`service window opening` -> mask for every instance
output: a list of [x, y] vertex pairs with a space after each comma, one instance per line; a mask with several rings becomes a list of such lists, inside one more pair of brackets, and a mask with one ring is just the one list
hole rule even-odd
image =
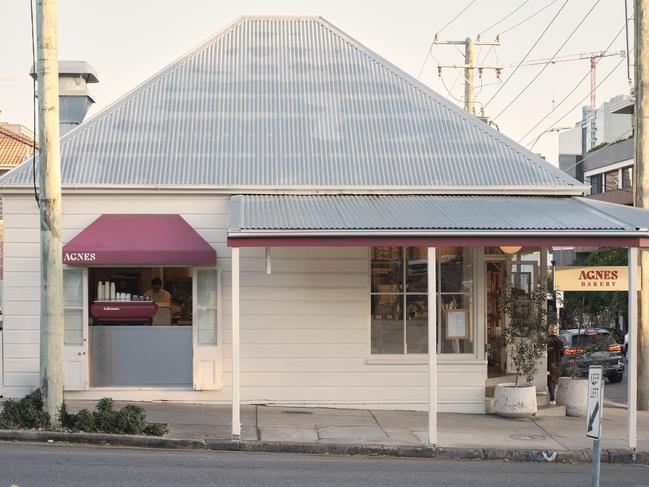
[[94, 387], [128, 386], [133, 387], [191, 387], [193, 378], [192, 371], [192, 267], [103, 268], [88, 269], [90, 384]]

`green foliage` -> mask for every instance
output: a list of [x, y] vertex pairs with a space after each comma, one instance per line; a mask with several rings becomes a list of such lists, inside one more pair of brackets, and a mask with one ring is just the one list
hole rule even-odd
[[42, 429], [50, 426], [50, 418], [48, 413], [44, 411], [44, 401], [39, 388], [18, 401], [12, 400], [6, 400], [3, 404], [3, 409], [0, 415], [0, 427], [8, 429], [33, 428]]
[[143, 430], [143, 434], [149, 436], [163, 436], [168, 433], [168, 428], [166, 424], [160, 423], [147, 423]]
[[[600, 326], [607, 327], [619, 313], [626, 317], [628, 308], [628, 293], [620, 291], [591, 291], [585, 292], [577, 291], [565, 292], [565, 306], [562, 312], [562, 328], [574, 328], [576, 323], [585, 326]], [[615, 248], [603, 247], [592, 252], [575, 263], [575, 265], [592, 266], [620, 265], [627, 265], [627, 250], [622, 248]]]
[[547, 289], [543, 287], [533, 291], [529, 294], [523, 295], [511, 288], [506, 289], [500, 302], [501, 311], [508, 319], [508, 324], [491, 346], [499, 348], [507, 348], [516, 372], [516, 385], [518, 385], [519, 377], [525, 377], [528, 383], [532, 382], [537, 371], [539, 359], [547, 349], [547, 345], [550, 338], [549, 327], [551, 323], [547, 311]]
[[562, 368], [563, 372], [567, 373], [570, 378], [575, 379], [581, 375], [577, 358], [585, 358], [591, 360], [592, 365], [602, 365], [606, 369], [606, 357], [596, 353], [605, 350], [610, 344], [611, 336], [606, 335], [591, 336], [580, 334], [575, 337], [574, 343], [569, 346], [579, 352], [571, 356], [571, 357]]
[[65, 405], [61, 410], [60, 417], [63, 427], [77, 431], [122, 434], [128, 434], [158, 436], [162, 436], [168, 432], [167, 425], [159, 423], [147, 423], [144, 408], [133, 405], [126, 405], [120, 410], [115, 410], [113, 400], [109, 398], [103, 398], [97, 404], [93, 413], [84, 408], [75, 414], [69, 413]]

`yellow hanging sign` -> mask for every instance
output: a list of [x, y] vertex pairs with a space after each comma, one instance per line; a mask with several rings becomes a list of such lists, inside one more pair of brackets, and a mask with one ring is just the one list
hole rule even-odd
[[[591, 266], [587, 267], [571, 266], [557, 266], [554, 271], [554, 289], [560, 291], [628, 291], [628, 266]], [[640, 268], [638, 268], [637, 288], [640, 289]]]

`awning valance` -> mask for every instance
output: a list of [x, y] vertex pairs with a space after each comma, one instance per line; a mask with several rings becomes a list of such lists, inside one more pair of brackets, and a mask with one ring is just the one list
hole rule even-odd
[[601, 246], [646, 247], [649, 242], [649, 211], [575, 197], [457, 195], [240, 195], [232, 197], [228, 228], [228, 245], [234, 247], [413, 245], [418, 246], [456, 245], [461, 246], [521, 245], [526, 246]]
[[181, 216], [172, 214], [104, 214], [94, 221], [63, 247], [63, 264], [71, 265], [216, 265], [216, 252]]

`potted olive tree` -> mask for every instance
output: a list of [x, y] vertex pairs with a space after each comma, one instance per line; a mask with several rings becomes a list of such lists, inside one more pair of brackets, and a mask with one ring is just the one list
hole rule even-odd
[[500, 347], [507, 348], [516, 374], [516, 382], [500, 384], [496, 386], [494, 397], [495, 401], [494, 407], [496, 414], [507, 417], [525, 417], [537, 413], [536, 388], [533, 381], [538, 369], [540, 359], [546, 351], [550, 336], [548, 328], [547, 297], [547, 291], [545, 287], [541, 287], [526, 295], [517, 290], [510, 287], [505, 291], [500, 304], [502, 312], [508, 319], [508, 323], [493, 345]]
[[566, 406], [566, 415], [578, 417], [587, 415], [587, 400], [588, 382], [579, 365], [580, 361], [595, 365], [604, 363], [599, 355], [599, 350], [605, 350], [609, 344], [606, 336], [601, 336], [593, 329], [579, 327], [576, 331], [576, 334], [570, 333], [564, 336], [563, 358], [561, 370], [562, 375], [558, 380], [556, 395], [557, 404]]

